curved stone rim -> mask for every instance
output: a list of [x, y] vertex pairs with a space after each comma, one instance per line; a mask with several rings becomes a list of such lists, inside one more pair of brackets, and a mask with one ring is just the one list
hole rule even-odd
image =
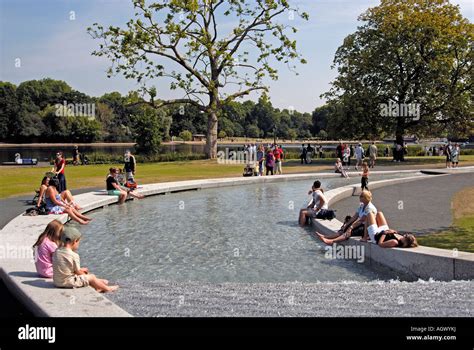
[[[62, 289], [54, 287], [51, 279], [44, 279], [37, 276], [32, 259], [32, 251], [31, 246], [39, 234], [50, 220], [56, 219], [66, 222], [68, 215], [43, 216], [29, 217], [22, 214], [9, 221], [0, 232], [2, 235], [1, 255], [0, 276], [8, 287], [16, 296], [34, 315], [42, 317], [132, 317], [130, 314], [91, 288], [67, 289]], [[182, 191], [260, 183], [268, 183], [319, 178], [335, 178], [341, 175], [333, 173], [305, 173], [301, 174], [280, 175], [271, 177], [225, 178], [185, 181], [143, 185], [138, 191], [146, 196]], [[107, 195], [105, 191], [96, 191], [75, 196], [78, 203], [84, 208], [82, 212], [86, 212], [117, 203], [117, 197]], [[419, 173], [421, 170], [404, 170], [402, 171], [375, 171], [371, 174]], [[388, 185], [394, 179], [380, 181]], [[331, 200], [335, 198], [331, 193]], [[415, 178], [420, 179], [420, 175]]]
[[[382, 248], [375, 244], [368, 242], [361, 242], [359, 237], [350, 237], [347, 241], [340, 243], [345, 246], [362, 246], [365, 258], [372, 264], [379, 264], [398, 272], [415, 278], [430, 279], [434, 279], [443, 281], [460, 280], [474, 280], [474, 253], [464, 252], [459, 251], [421, 246], [414, 248]], [[351, 197], [353, 192], [359, 186], [347, 185], [325, 192], [330, 204], [333, 204], [345, 198]], [[336, 231], [342, 226], [342, 222], [335, 220], [328, 221], [312, 219], [312, 224], [320, 233], [327, 235]], [[396, 184], [425, 179], [432, 175], [426, 175], [421, 177], [393, 179], [389, 180], [383, 180], [371, 183], [371, 189], [374, 189]], [[429, 170], [425, 172], [428, 174], [437, 174], [441, 176], [447, 176], [457, 173], [474, 173], [474, 167], [466, 167], [459, 171], [446, 170], [444, 171], [437, 171]]]

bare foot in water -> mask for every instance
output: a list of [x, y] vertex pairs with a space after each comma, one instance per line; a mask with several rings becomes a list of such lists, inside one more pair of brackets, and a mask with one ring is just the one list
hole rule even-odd
[[107, 292], [113, 292], [117, 290], [118, 290], [119, 286], [117, 285], [115, 286], [110, 286], [109, 285], [108, 290], [104, 291]]
[[322, 242], [326, 244], [326, 245], [330, 245], [332, 244], [331, 240], [328, 239], [323, 235], [317, 232], [316, 233], [316, 234]]

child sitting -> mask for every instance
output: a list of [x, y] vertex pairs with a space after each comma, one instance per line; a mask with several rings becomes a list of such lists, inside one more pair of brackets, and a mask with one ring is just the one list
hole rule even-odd
[[122, 169], [118, 169], [118, 172], [116, 178], [120, 185], [120, 186], [124, 186], [126, 182], [124, 173], [123, 173]]
[[344, 169], [340, 158], [337, 158], [335, 165], [335, 172], [341, 174], [341, 177], [349, 178], [348, 174], [347, 173]]
[[56, 250], [60, 243], [60, 239], [63, 229], [63, 224], [57, 220], [52, 220], [47, 226], [43, 233], [42, 232], [35, 244], [33, 245], [35, 266], [38, 273], [41, 277], [49, 278], [53, 278], [53, 269], [52, 260], [53, 254]]
[[81, 268], [80, 263], [80, 258], [77, 252], [82, 234], [75, 227], [64, 227], [64, 228], [61, 238], [63, 245], [54, 252], [53, 257], [53, 281], [55, 286], [65, 288], [79, 288], [89, 286], [89, 285], [94, 288], [99, 292], [109, 292], [117, 290], [119, 286], [109, 286], [107, 280], [97, 278], [94, 274], [89, 274], [88, 268]]

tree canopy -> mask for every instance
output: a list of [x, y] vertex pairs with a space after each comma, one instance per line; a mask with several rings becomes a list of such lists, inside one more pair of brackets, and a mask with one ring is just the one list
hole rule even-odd
[[[330, 122], [333, 128], [339, 129], [342, 135], [351, 134], [356, 137], [380, 135], [384, 133], [395, 134], [399, 139], [406, 131], [421, 136], [446, 133], [466, 135], [472, 127], [472, 91], [473, 25], [461, 15], [459, 7], [451, 4], [446, 0], [382, 0], [380, 5], [369, 9], [358, 18], [362, 23], [355, 33], [348, 36], [337, 50], [333, 64], [338, 70], [339, 76], [333, 81], [331, 90], [325, 94], [334, 111], [333, 118]], [[381, 112], [381, 108], [388, 106], [418, 108], [418, 115], [396, 113], [386, 117]]]
[[[147, 4], [142, 0], [132, 0], [136, 11], [134, 17], [122, 28], [115, 26], [104, 27], [96, 23], [88, 30], [92, 37], [100, 40], [99, 49], [92, 54], [109, 58], [113, 64], [109, 70], [109, 76], [121, 73], [127, 78], [135, 80], [143, 85], [143, 90], [149, 94], [149, 104], [156, 108], [177, 104], [191, 105], [207, 114], [207, 154], [211, 159], [217, 156], [218, 113], [224, 105], [234, 100], [248, 95], [253, 91], [265, 91], [269, 88], [264, 82], [265, 76], [275, 80], [279, 76], [274, 62], [281, 62], [293, 69], [292, 61], [306, 62], [298, 53], [295, 40], [290, 39], [288, 32], [297, 32], [296, 28], [291, 21], [297, 16], [307, 20], [308, 15], [300, 12], [286, 0], [170, 0], [162, 0]], [[181, 89], [183, 98], [165, 101], [156, 101], [157, 91], [152, 85], [155, 80], [164, 78], [170, 80], [170, 90]], [[237, 24], [231, 29], [226, 29], [230, 19]]]

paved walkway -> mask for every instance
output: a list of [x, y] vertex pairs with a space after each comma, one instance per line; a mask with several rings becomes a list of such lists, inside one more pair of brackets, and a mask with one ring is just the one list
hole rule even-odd
[[[474, 186], [474, 174], [457, 174], [446, 176], [434, 176], [426, 180], [415, 181], [399, 185], [389, 186], [373, 190], [373, 202], [378, 210], [382, 210], [386, 217], [390, 227], [403, 231], [411, 231], [420, 234], [443, 230], [450, 227], [452, 222], [451, 202], [453, 195], [464, 188]], [[347, 198], [334, 204], [333, 208], [338, 210], [338, 217], [341, 221], [346, 214], [353, 214], [357, 208], [359, 202], [358, 197], [359, 189], [355, 196]]]

